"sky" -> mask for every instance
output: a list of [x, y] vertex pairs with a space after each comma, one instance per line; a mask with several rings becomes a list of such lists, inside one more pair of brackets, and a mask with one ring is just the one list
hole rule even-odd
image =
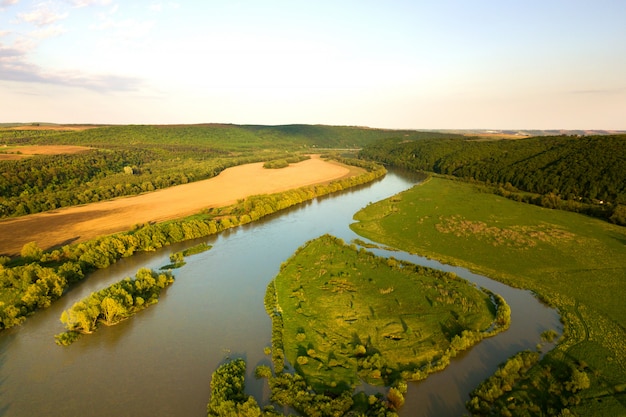
[[362, 126], [397, 129], [601, 129], [626, 130], [626, 0], [333, 0], [179, 1], [107, 0], [0, 0], [0, 122], [36, 122], [113, 124], [225, 123], [274, 125], [295, 123]]

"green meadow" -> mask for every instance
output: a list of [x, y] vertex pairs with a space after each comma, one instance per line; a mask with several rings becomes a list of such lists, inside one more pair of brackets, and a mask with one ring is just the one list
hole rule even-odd
[[530, 289], [548, 303], [558, 308], [565, 325], [565, 335], [549, 357], [584, 368], [591, 380], [591, 387], [583, 393], [578, 409], [583, 415], [616, 415], [626, 413], [626, 398], [623, 387], [626, 380], [626, 311], [623, 298], [626, 293], [626, 228], [582, 215], [520, 203], [489, 193], [477, 185], [435, 177], [422, 184], [386, 200], [370, 205], [355, 215], [357, 222], [351, 226], [354, 231], [372, 240], [448, 263], [462, 266], [517, 287]]
[[422, 379], [430, 372], [443, 368], [457, 352], [468, 348], [483, 338], [492, 335], [508, 325], [508, 305], [500, 305], [496, 316], [496, 306], [491, 296], [456, 275], [390, 259], [377, 257], [363, 249], [359, 250], [328, 234], [303, 245], [282, 267], [280, 272], [268, 288], [266, 306], [274, 320], [274, 331], [281, 335], [285, 357], [317, 392], [352, 389], [361, 379], [373, 384], [391, 385], [401, 380]]

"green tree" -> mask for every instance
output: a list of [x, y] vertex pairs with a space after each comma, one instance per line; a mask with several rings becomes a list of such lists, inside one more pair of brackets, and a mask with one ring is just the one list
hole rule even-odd
[[101, 314], [105, 324], [110, 325], [115, 323], [125, 316], [126, 310], [123, 305], [119, 303], [114, 299], [110, 297], [105, 297], [101, 303]]
[[35, 241], [24, 244], [21, 250], [21, 256], [27, 260], [36, 261], [40, 260], [43, 253], [43, 251]]

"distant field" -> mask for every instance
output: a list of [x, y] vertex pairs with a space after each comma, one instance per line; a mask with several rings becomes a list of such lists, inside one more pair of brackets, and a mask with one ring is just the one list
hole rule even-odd
[[0, 160], [16, 160], [36, 155], [50, 155], [73, 154], [89, 151], [91, 148], [84, 146], [60, 145], [38, 145], [16, 146], [8, 146], [0, 146]]
[[46, 124], [40, 125], [35, 124], [31, 125], [20, 125], [8, 127], [7, 129], [16, 130], [26, 130], [59, 131], [80, 131], [84, 130], [97, 128], [103, 126], [93, 125], [64, 125], [50, 124]]
[[626, 228], [574, 213], [548, 209], [516, 202], [485, 192], [473, 185], [433, 177], [426, 183], [386, 200], [370, 205], [354, 216], [359, 222], [352, 225], [354, 231], [378, 242], [465, 267], [516, 286], [533, 290], [558, 308], [566, 325], [566, 337], [554, 354], [564, 353], [563, 359], [586, 364], [592, 377], [592, 387], [581, 407], [593, 408], [597, 398], [605, 396], [604, 405], [613, 403], [617, 410], [626, 411], [619, 403], [625, 401], [622, 385], [626, 379], [626, 311], [623, 298], [626, 293]]
[[0, 255], [17, 255], [25, 243], [36, 241], [41, 248], [47, 249], [54, 246], [88, 240], [99, 236], [132, 229], [135, 224], [163, 221], [175, 218], [180, 218], [197, 213], [206, 208], [224, 206], [250, 195], [273, 193], [308, 185], [326, 182], [364, 171], [361, 169], [330, 162], [315, 157], [282, 169], [263, 169], [263, 163], [248, 164], [227, 169], [215, 178], [182, 185], [136, 196], [63, 209], [0, 221]]

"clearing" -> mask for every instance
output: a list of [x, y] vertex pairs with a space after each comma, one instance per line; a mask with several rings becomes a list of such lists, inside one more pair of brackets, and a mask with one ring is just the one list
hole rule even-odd
[[33, 156], [34, 155], [49, 155], [72, 154], [83, 152], [90, 150], [91, 148], [83, 146], [63, 145], [38, 145], [12, 146], [4, 145], [0, 147], [0, 160], [17, 160]]

